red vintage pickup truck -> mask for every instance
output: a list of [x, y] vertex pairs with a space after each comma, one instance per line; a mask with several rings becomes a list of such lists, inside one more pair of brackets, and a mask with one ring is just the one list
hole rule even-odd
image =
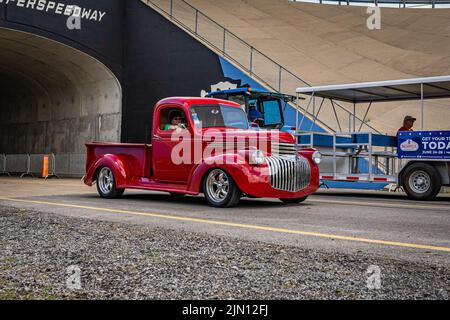
[[241, 198], [245, 196], [252, 198], [277, 198], [286, 203], [300, 203], [319, 188], [319, 173], [318, 164], [321, 158], [320, 153], [313, 149], [298, 150], [295, 145], [295, 138], [289, 133], [277, 131], [257, 130], [249, 126], [247, 116], [239, 104], [228, 101], [203, 98], [168, 98], [157, 103], [154, 109], [152, 140], [152, 145], [141, 144], [87, 143], [87, 154], [85, 184], [92, 186], [95, 182], [99, 193], [102, 198], [116, 198], [121, 196], [125, 189], [137, 189], [161, 191], [175, 195], [196, 195], [203, 193], [208, 203], [215, 207], [231, 207], [237, 205]]

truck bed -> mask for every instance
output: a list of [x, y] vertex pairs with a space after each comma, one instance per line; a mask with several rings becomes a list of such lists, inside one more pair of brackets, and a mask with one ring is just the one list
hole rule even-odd
[[127, 164], [129, 179], [149, 178], [152, 174], [151, 170], [152, 158], [152, 145], [144, 144], [105, 143], [99, 143], [96, 142], [87, 144], [86, 143], [87, 151], [86, 172], [89, 172], [89, 169], [96, 164], [99, 159], [106, 155], [113, 155], [119, 158], [123, 163]]

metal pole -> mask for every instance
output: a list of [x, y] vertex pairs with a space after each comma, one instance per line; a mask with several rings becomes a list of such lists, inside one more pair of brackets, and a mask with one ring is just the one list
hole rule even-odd
[[198, 35], [198, 22], [199, 12], [200, 11], [196, 10], [195, 25], [195, 34]]
[[315, 116], [316, 108], [316, 98], [314, 95], [313, 102], [313, 116]]
[[226, 30], [224, 27], [223, 38], [223, 52], [225, 55], [226, 47]]
[[424, 128], [424, 85], [422, 82], [421, 87], [421, 129], [423, 132]]
[[249, 72], [250, 70], [250, 76], [254, 75], [253, 74], [253, 49], [254, 51], [253, 47], [250, 47], [250, 67]]
[[297, 97], [296, 106], [297, 104], [296, 113], [296, 134], [299, 134], [299, 107], [300, 109], [299, 101], [300, 101], [299, 97], [299, 93], [297, 93]]
[[173, 17], [173, 0], [171, 0], [170, 3], [170, 16]]
[[369, 181], [372, 181], [373, 171], [373, 144], [372, 146], [373, 140], [372, 134], [370, 131], [369, 136]]
[[310, 127], [310, 131], [312, 131], [313, 127], [316, 123], [318, 119], [318, 117], [324, 104], [325, 100], [325, 98], [323, 98], [321, 104], [317, 113], [314, 118], [314, 120]]
[[337, 148], [336, 144], [337, 142], [337, 137], [335, 132], [333, 135], [333, 178], [336, 179], [337, 177], [337, 160], [336, 156]]
[[279, 82], [279, 90], [278, 90], [281, 94], [281, 88], [282, 72], [282, 68], [280, 65], [279, 70], [279, 80], [278, 78]]
[[313, 99], [315, 99], [315, 92], [313, 92], [309, 102], [305, 111], [304, 111], [302, 119], [299, 126], [299, 131], [303, 123], [307, 113], [309, 112], [309, 108]]
[[[341, 126], [337, 112], [335, 107], [334, 102], [331, 98], [330, 101], [335, 115], [335, 119], [336, 118], [340, 133], [341, 132], [343, 131]], [[349, 127], [349, 131], [351, 131], [350, 128], [350, 126]], [[350, 123], [348, 124], [350, 125]]]
[[349, 115], [349, 120], [348, 124], [349, 132], [353, 131], [351, 129], [352, 123], [352, 119], [351, 112], [349, 112], [348, 117]]
[[365, 115], [363, 119], [359, 128], [358, 133], [361, 132], [363, 125], [364, 125], [367, 118], [368, 114], [370, 111], [372, 104], [372, 102], [370, 102], [370, 103], [367, 110], [366, 111]]
[[354, 103], [353, 106], [353, 130], [355, 133], [356, 129], [356, 103]]

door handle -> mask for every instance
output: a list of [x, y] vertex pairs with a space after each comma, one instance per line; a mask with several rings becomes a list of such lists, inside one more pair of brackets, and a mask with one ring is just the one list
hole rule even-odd
[[153, 134], [153, 139], [156, 140], [162, 140], [162, 137], [159, 135], [155, 134], [154, 136]]

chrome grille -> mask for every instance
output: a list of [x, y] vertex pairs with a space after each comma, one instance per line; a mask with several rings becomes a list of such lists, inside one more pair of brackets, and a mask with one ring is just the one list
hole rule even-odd
[[272, 142], [271, 147], [271, 152], [273, 156], [281, 156], [290, 155], [295, 156], [296, 154], [296, 147], [294, 143], [288, 143]]
[[270, 171], [270, 181], [273, 188], [279, 190], [291, 192], [297, 192], [306, 188], [310, 183], [310, 177], [311, 169], [308, 160], [302, 157], [269, 157], [266, 158]]

